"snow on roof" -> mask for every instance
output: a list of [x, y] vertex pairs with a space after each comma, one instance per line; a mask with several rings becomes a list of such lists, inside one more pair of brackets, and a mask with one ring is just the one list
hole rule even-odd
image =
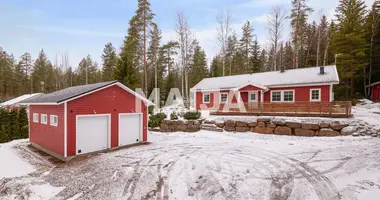
[[13, 99], [7, 101], [0, 104], [0, 107], [7, 106], [17, 105], [19, 102], [29, 99], [33, 99], [31, 98], [36, 97], [42, 94], [43, 93], [34, 93], [32, 94], [26, 94]]
[[335, 64], [331, 66], [325, 66], [324, 68], [325, 74], [321, 75], [320, 72], [320, 67], [316, 67], [295, 69], [287, 70], [284, 72], [276, 71], [259, 73], [229, 76], [209, 78], [205, 78], [191, 89], [192, 91], [197, 90], [210, 90], [229, 89], [238, 87], [247, 84], [251, 83], [271, 87], [286, 85], [292, 85], [320, 83], [339, 83], [339, 78]]

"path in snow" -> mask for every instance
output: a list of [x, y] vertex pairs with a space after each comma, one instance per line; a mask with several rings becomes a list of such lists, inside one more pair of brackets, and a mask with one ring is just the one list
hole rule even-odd
[[[30, 184], [46, 183], [58, 188], [64, 188], [52, 199], [161, 199], [268, 199], [272, 200], [299, 199], [377, 199], [380, 192], [380, 139], [345, 137], [325, 138], [321, 137], [307, 138], [247, 133], [235, 134], [202, 131], [194, 134], [176, 133], [167, 134], [155, 133], [149, 135], [150, 144], [123, 149], [117, 151], [80, 158], [68, 163], [55, 164], [49, 169], [42, 170], [39, 174], [14, 179], [0, 180], [0, 198], [19, 197], [29, 197], [20, 191], [26, 191]], [[24, 154], [32, 154], [29, 150]], [[5, 190], [7, 195], [3, 195]]]

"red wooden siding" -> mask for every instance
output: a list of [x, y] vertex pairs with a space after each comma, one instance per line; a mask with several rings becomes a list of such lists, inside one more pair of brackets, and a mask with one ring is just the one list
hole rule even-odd
[[330, 100], [330, 86], [328, 85], [324, 85], [322, 86], [312, 86], [296, 87], [278, 88], [274, 88], [269, 91], [266, 92], [265, 91], [264, 98], [264, 102], [270, 102], [270, 97], [271, 93], [270, 91], [287, 90], [294, 90], [295, 92], [295, 102], [309, 102], [310, 100], [310, 89], [321, 89], [321, 102], [329, 102]]
[[[64, 156], [64, 104], [60, 105], [30, 105], [29, 108], [30, 133], [30, 141], [39, 145], [59, 155]], [[58, 126], [50, 126], [50, 115], [58, 115]], [[47, 114], [48, 119], [47, 124], [41, 124], [41, 114]], [[39, 122], [37, 123], [33, 122], [33, 113], [39, 113]]]
[[[196, 109], [199, 110], [200, 110], [200, 105], [203, 104], [203, 94], [210, 94], [210, 103], [204, 103], [204, 105], [208, 108], [212, 108], [214, 105], [214, 98], [217, 102], [221, 101], [219, 100], [220, 96], [220, 93], [229, 93], [229, 90], [222, 90], [224, 91], [216, 92], [197, 92], [196, 95]], [[237, 103], [235, 95], [232, 100], [233, 103]], [[225, 106], [222, 104], [220, 104], [219, 109], [221, 109]]]
[[[321, 86], [311, 86], [295, 87], [277, 88], [273, 88], [268, 91], [267, 90], [264, 94], [264, 102], [270, 102], [270, 96], [271, 92], [269, 91], [288, 90], [294, 90], [295, 92], [295, 102], [309, 102], [310, 100], [310, 89], [321, 89], [321, 102], [330, 102], [330, 85], [323, 85]], [[212, 108], [214, 103], [214, 97], [217, 92], [197, 92], [196, 95], [196, 109], [200, 110], [200, 105], [203, 104], [203, 98], [202, 94], [204, 93], [205, 94], [209, 93], [210, 95], [210, 103], [204, 104], [207, 108]], [[261, 100], [261, 94], [260, 90], [262, 90], [262, 89], [252, 86], [248, 86], [241, 89], [239, 90], [241, 91], [245, 91], [249, 90], [258, 91], [258, 97], [259, 103]], [[241, 97], [244, 103], [249, 101], [248, 100], [248, 92], [241, 92]], [[236, 98], [234, 98], [232, 102], [236, 104]], [[228, 92], [228, 90], [224, 90], [220, 92]], [[223, 108], [223, 104], [219, 107]], [[219, 99], [219, 95], [217, 98]], [[219, 101], [218, 99], [217, 102]]]
[[[93, 114], [96, 112], [96, 114], [111, 114], [111, 147], [118, 147], [118, 121], [119, 113], [132, 113], [136, 112], [135, 105], [136, 97], [132, 94], [128, 92], [116, 85], [87, 95], [81, 98], [76, 99], [68, 102], [67, 105], [67, 121], [68, 125], [67, 134], [67, 156], [72, 156], [76, 155], [76, 115], [80, 115]], [[143, 141], [147, 141], [147, 112], [145, 104], [141, 101], [141, 111], [143, 114]]]
[[378, 85], [374, 85], [372, 88], [372, 101], [380, 101], [380, 84], [376, 84]]

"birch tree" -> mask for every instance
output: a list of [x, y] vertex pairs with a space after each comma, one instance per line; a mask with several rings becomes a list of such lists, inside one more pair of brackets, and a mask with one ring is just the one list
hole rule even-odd
[[217, 21], [218, 25], [217, 30], [217, 35], [218, 45], [220, 49], [220, 53], [222, 58], [222, 76], [225, 76], [225, 59], [227, 52], [228, 39], [230, 35], [231, 31], [231, 17], [229, 11], [224, 12], [224, 10], [222, 13], [221, 11], [217, 17]]
[[268, 22], [268, 32], [269, 40], [271, 41], [274, 51], [274, 60], [273, 69], [271, 70], [276, 71], [277, 69], [277, 64], [278, 56], [277, 54], [279, 45], [282, 35], [285, 16], [285, 12], [283, 7], [278, 5], [274, 7], [273, 7], [271, 12], [268, 16], [267, 18]]

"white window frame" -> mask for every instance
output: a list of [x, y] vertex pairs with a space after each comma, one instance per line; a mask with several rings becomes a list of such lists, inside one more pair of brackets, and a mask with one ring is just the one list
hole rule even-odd
[[[313, 102], [320, 102], [321, 100], [321, 88], [312, 88], [314, 89], [310, 89], [310, 101]], [[318, 99], [313, 99], [312, 96], [312, 92], [314, 91], [318, 91], [319, 97], [318, 95]]]
[[[202, 102], [205, 103], [210, 103], [211, 96], [210, 93], [203, 93], [202, 96]], [[205, 101], [205, 96], [208, 95], [209, 97], [209, 101]]]
[[[224, 92], [225, 93], [220, 93], [219, 98], [220, 96], [219, 102], [220, 100], [220, 104], [224, 104], [228, 102], [228, 93]], [[225, 102], [222, 102], [222, 95], [225, 94], [227, 95], [226, 100]]]
[[[53, 126], [58, 126], [58, 116], [56, 115], [50, 115], [50, 125]], [[55, 124], [53, 118], [56, 118], [56, 122]]]
[[[272, 104], [272, 102], [275, 103], [294, 103], [295, 101], [295, 91], [294, 89], [292, 90], [271, 90], [270, 98], [271, 102]], [[284, 98], [284, 93], [287, 92], [293, 92], [293, 97], [292, 99], [294, 100], [290, 101], [285, 101]], [[273, 92], [280, 92], [280, 97], [281, 95], [280, 99], [282, 100], [278, 101], [273, 101], [272, 94], [273, 96]]]
[[[47, 114], [42, 114], [41, 115], [40, 114], [41, 118], [40, 122], [41, 120], [41, 124], [47, 124], [48, 118]], [[46, 117], [46, 121], [42, 120], [45, 118], [43, 117]]]
[[35, 123], [39, 123], [39, 114], [37, 113], [33, 113], [33, 122]]
[[[248, 93], [248, 102], [258, 102], [258, 91], [251, 91], [249, 92]], [[251, 98], [251, 94], [255, 94], [255, 98], [256, 96], [255, 100], [252, 100]]]

